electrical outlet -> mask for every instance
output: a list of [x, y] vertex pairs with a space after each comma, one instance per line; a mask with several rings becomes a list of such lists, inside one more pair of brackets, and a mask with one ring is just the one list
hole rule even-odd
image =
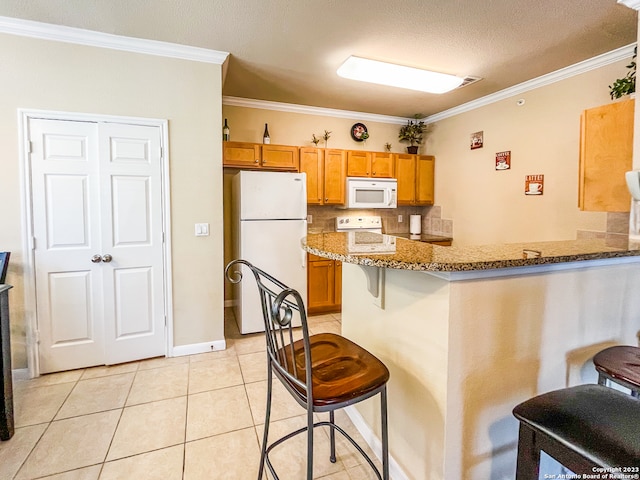
[[308, 224], [312, 224], [312, 215], [307, 215], [307, 222]]
[[403, 215], [398, 215], [398, 223], [402, 223], [403, 221]]

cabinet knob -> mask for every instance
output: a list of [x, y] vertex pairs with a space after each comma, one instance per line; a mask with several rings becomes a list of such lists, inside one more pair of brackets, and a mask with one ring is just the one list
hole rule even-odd
[[259, 159], [255, 159], [255, 163], [259, 163]]
[[328, 198], [329, 197], [325, 198], [325, 202], [328, 202]]
[[374, 175], [377, 173], [374, 171], [371, 173]]

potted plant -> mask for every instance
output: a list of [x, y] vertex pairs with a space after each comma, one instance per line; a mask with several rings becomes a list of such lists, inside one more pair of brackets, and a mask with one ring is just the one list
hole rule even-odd
[[421, 145], [423, 134], [426, 128], [425, 123], [419, 119], [421, 115], [419, 114], [414, 115], [415, 120], [408, 120], [408, 123], [400, 128], [398, 140], [402, 141], [406, 141], [410, 143], [410, 147], [407, 147], [407, 152], [411, 154], [416, 154], [418, 150], [418, 145]]
[[629, 70], [624, 77], [616, 80], [613, 84], [609, 86], [610, 90], [610, 95], [612, 100], [620, 98], [624, 96], [635, 92], [636, 57], [637, 53], [637, 45], [634, 49], [634, 54], [632, 58], [632, 62], [626, 66]]

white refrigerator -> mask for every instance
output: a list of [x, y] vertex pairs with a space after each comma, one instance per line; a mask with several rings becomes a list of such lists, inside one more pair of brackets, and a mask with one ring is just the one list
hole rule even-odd
[[[232, 218], [233, 258], [243, 258], [299, 292], [306, 304], [307, 282], [306, 253], [301, 246], [301, 240], [307, 233], [306, 177], [304, 173], [266, 172], [260, 171], [240, 171], [232, 179]], [[246, 267], [242, 267], [243, 279], [235, 288], [235, 317], [241, 334], [265, 331], [257, 285], [253, 275]], [[293, 320], [300, 325], [299, 316], [295, 315]]]

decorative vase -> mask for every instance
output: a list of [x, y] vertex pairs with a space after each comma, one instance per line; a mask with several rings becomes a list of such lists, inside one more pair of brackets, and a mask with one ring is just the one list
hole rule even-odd
[[417, 154], [418, 152], [418, 146], [408, 146], [407, 148], [407, 152], [410, 154]]

